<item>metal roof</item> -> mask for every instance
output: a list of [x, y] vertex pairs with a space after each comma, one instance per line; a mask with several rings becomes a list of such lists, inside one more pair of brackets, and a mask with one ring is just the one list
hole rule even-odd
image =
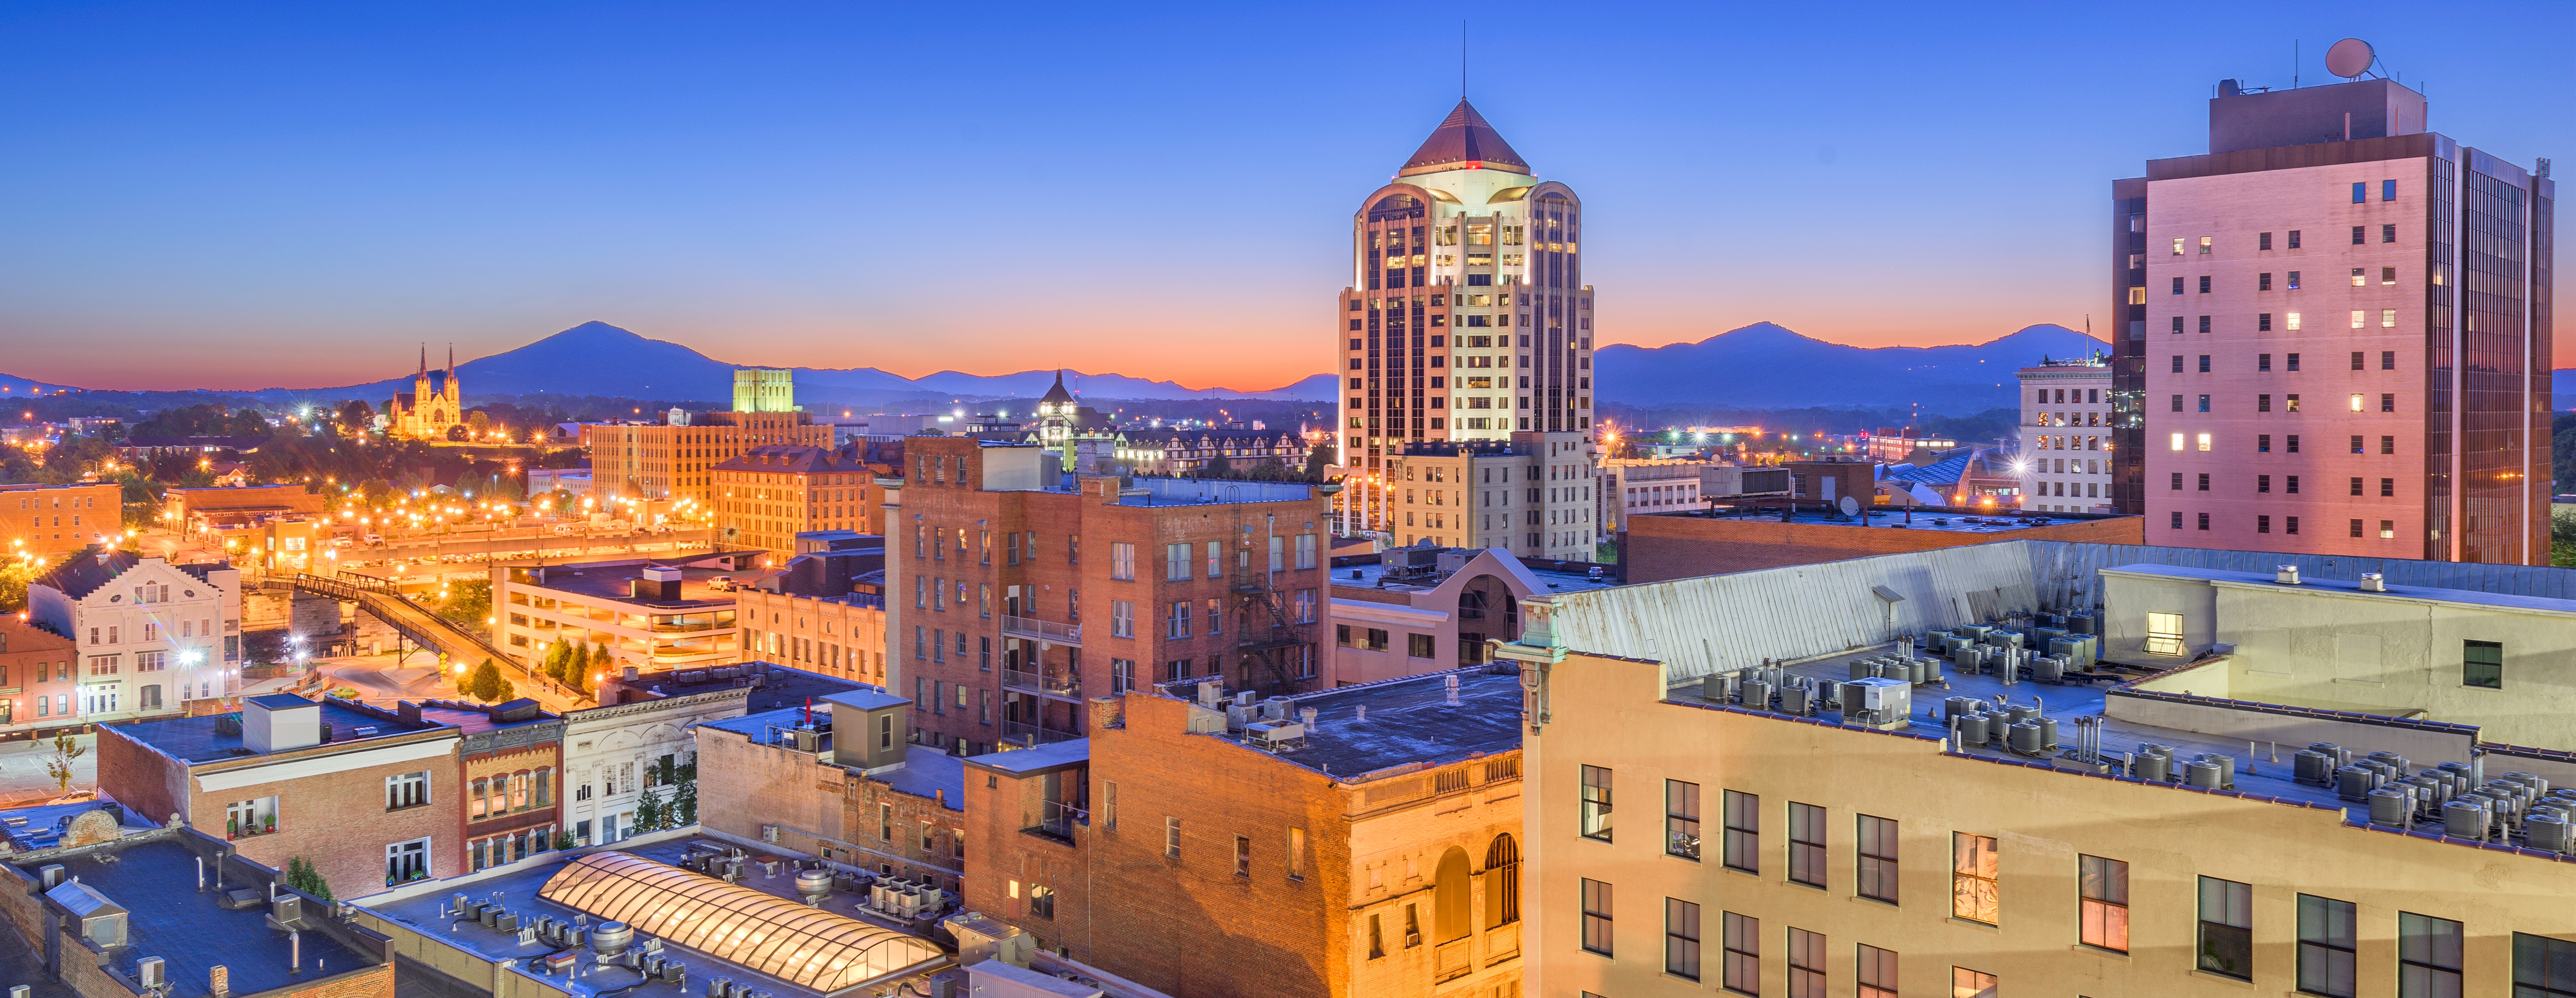
[[1522, 174], [1533, 174], [1530, 166], [1464, 98], [1399, 171], [1398, 177], [1456, 169], [1494, 168]]
[[639, 934], [663, 937], [676, 944], [710, 954], [789, 983], [829, 994], [944, 958], [943, 950], [928, 940], [626, 853], [602, 852], [569, 863], [538, 891], [541, 898], [603, 918], [626, 922]]

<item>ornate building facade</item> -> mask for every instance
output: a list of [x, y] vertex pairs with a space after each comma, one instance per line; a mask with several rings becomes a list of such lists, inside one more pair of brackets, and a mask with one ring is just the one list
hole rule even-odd
[[464, 421], [461, 388], [451, 348], [445, 369], [427, 369], [424, 346], [412, 391], [398, 394], [387, 402], [382, 414], [387, 434], [392, 437], [440, 440], [446, 439], [451, 429], [461, 427]]

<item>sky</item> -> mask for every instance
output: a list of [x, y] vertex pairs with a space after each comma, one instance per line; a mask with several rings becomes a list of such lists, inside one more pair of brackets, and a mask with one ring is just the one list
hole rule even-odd
[[[516, 3], [242, 5], [21, 2], [0, 6], [0, 373], [90, 388], [330, 387], [409, 373], [422, 340], [477, 358], [595, 319], [742, 364], [996, 373], [1059, 366], [1250, 390], [1278, 387], [1328, 368], [1351, 214], [1448, 112], [1460, 92], [1460, 19], [1387, 4], [987, 5]], [[2323, 82], [2326, 45], [2360, 35], [2431, 102], [2432, 127], [2518, 163], [2576, 151], [2570, 7], [2521, 7], [2510, 31], [2485, 17], [2425, 18], [2421, 4], [2261, 4], [2162, 17], [2115, 5], [1483, 5], [1465, 8], [1468, 94], [1539, 174], [1581, 194], [1605, 343], [1689, 342], [1761, 320], [1862, 347], [1982, 342], [2038, 322], [2106, 328], [2108, 184], [2154, 158], [2204, 152], [2206, 100], [2222, 76], [2273, 86]]]

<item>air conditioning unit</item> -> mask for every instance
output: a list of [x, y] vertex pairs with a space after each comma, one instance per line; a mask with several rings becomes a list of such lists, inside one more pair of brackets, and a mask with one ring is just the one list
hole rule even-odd
[[761, 835], [762, 841], [775, 844], [779, 841], [779, 826], [772, 824], [764, 824], [762, 828]]
[[1303, 739], [1305, 729], [1301, 722], [1264, 720], [1252, 722], [1246, 729], [1249, 738], [1261, 744], [1273, 746]]
[[166, 965], [164, 958], [156, 956], [141, 958], [137, 964], [137, 979], [139, 986], [148, 991], [158, 990], [167, 986]]

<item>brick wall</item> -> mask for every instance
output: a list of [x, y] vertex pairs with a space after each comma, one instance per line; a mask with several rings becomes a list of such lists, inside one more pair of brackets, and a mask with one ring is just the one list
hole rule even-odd
[[[1623, 556], [1626, 560], [1625, 581], [1634, 584], [2019, 539], [2036, 539], [2129, 544], [2144, 543], [2143, 520], [2135, 516], [2059, 522], [2037, 527], [1980, 533], [1815, 523], [1785, 523], [1753, 517], [1741, 519], [1686, 516], [1641, 516], [1630, 519]], [[1904, 514], [1881, 511], [1872, 514], [1872, 523], [1887, 515], [1901, 523]], [[1916, 510], [1914, 517], [1942, 515]]]
[[[822, 856], [827, 848], [833, 861], [873, 872], [890, 863], [896, 874], [911, 877], [931, 876], [952, 889], [963, 879], [956, 848], [963, 829], [962, 802], [915, 795], [786, 747], [752, 744], [745, 735], [709, 728], [698, 728], [699, 826], [752, 841], [761, 841], [764, 826], [777, 826], [781, 848]], [[930, 849], [923, 850], [920, 831], [923, 822], [933, 825]], [[884, 807], [891, 807], [892, 836], [882, 836]]]
[[[125, 736], [118, 725], [100, 725], [93, 750], [99, 790], [125, 806], [130, 812], [155, 824], [167, 823], [173, 814], [188, 815], [190, 803], [187, 765]], [[220, 804], [216, 812], [219, 822], [222, 812]]]
[[[279, 797], [277, 832], [235, 839], [236, 852], [245, 859], [282, 870], [290, 858], [301, 856], [312, 862], [337, 897], [353, 897], [376, 892], [384, 886], [386, 846], [423, 837], [431, 838], [428, 857], [430, 877], [450, 876], [462, 871], [455, 842], [463, 796], [454, 759], [433, 758], [296, 777], [288, 780], [193, 794], [192, 826], [218, 838], [225, 834], [225, 810], [230, 803], [275, 795]], [[384, 781], [389, 776], [425, 770], [430, 774], [431, 804], [386, 811]]]

